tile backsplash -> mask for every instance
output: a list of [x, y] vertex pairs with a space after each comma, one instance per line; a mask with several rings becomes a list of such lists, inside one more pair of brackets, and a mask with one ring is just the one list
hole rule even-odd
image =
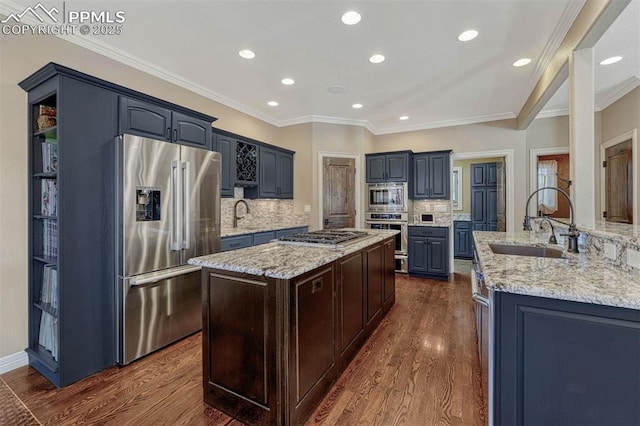
[[433, 224], [437, 226], [452, 226], [452, 215], [451, 200], [417, 200], [413, 202], [413, 223], [420, 223], [420, 215], [423, 213], [428, 213], [433, 215]]
[[[293, 226], [304, 226], [309, 224], [309, 214], [301, 213], [294, 213], [294, 205], [293, 200], [255, 199], [244, 199], [249, 206], [251, 212], [246, 214], [245, 205], [238, 206], [238, 214], [245, 217], [239, 223], [239, 227], [246, 226], [250, 227], [255, 226], [277, 226], [285, 224]], [[233, 211], [235, 202], [244, 197], [244, 188], [235, 187], [234, 198], [221, 198], [221, 228], [231, 228], [233, 225]]]

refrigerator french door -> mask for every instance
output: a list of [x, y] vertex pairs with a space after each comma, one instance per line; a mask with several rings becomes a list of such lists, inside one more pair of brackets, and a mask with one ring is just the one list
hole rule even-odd
[[126, 364], [201, 329], [200, 268], [186, 264], [188, 259], [219, 251], [220, 229], [220, 153], [125, 134], [117, 138], [116, 166], [117, 170], [118, 252], [117, 314], [118, 322], [117, 363]]

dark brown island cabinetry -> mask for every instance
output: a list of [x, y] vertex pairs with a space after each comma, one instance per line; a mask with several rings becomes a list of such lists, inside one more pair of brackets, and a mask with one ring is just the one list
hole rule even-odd
[[203, 381], [205, 402], [248, 424], [302, 424], [322, 399], [395, 301], [394, 238], [386, 239], [294, 278], [285, 280], [203, 267]]

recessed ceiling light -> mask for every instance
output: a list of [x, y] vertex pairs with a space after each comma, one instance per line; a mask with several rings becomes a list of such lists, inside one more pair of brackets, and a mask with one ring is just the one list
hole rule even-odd
[[279, 105], [280, 104], [276, 101], [269, 101], [268, 104], [270, 106], [275, 107]]
[[409, 118], [409, 116], [403, 115], [404, 116], [400, 116], [399, 119], [400, 120], [408, 120]]
[[293, 79], [289, 78], [284, 78], [281, 80], [282, 84], [287, 85], [292, 85], [296, 82]]
[[363, 107], [363, 104], [359, 103], [354, 103], [352, 106], [352, 108], [357, 109], [359, 109]]
[[346, 88], [345, 86], [337, 84], [336, 84], [329, 86], [327, 89], [328, 92], [332, 94], [340, 94], [345, 93], [347, 89]]
[[466, 30], [459, 35], [458, 38], [459, 41], [468, 41], [472, 40], [477, 37], [479, 33], [478, 32], [477, 30]]
[[246, 59], [251, 59], [255, 58], [255, 53], [252, 51], [247, 49], [243, 49], [238, 52], [239, 56]]
[[621, 56], [615, 56], [608, 58], [600, 62], [600, 65], [609, 65], [620, 61], [623, 57]]
[[527, 58], [523, 58], [516, 60], [512, 65], [515, 67], [519, 67], [524, 66], [530, 63], [531, 61], [531, 59]]
[[373, 54], [369, 59], [370, 62], [375, 64], [383, 62], [385, 60], [385, 56], [384, 56], [380, 54]]
[[361, 15], [356, 11], [349, 11], [343, 14], [341, 19], [344, 24], [349, 25], [354, 25], [360, 22], [361, 18]]

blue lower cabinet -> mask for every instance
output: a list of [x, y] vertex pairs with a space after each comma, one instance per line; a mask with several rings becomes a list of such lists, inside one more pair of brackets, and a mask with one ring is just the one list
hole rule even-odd
[[221, 252], [238, 249], [249, 247], [262, 244], [268, 243], [275, 239], [281, 238], [293, 234], [303, 232], [307, 232], [308, 228], [306, 225], [305, 227], [301, 227], [282, 229], [273, 231], [269, 231], [231, 236], [221, 238]]
[[276, 232], [274, 231], [269, 231], [267, 232], [262, 232], [254, 234], [253, 235], [253, 245], [258, 245], [268, 243], [272, 240], [276, 238]]
[[221, 238], [221, 251], [227, 251], [232, 250], [249, 247], [253, 245], [253, 239], [252, 234], [247, 234], [249, 235], [244, 235], [228, 237]]
[[454, 221], [454, 258], [467, 259], [471, 259], [473, 255], [472, 248], [472, 236], [471, 221]]
[[449, 244], [448, 239], [449, 228], [445, 227], [431, 227], [409, 226], [408, 241], [408, 271], [410, 275], [422, 276], [432, 278], [448, 280], [449, 276]]

